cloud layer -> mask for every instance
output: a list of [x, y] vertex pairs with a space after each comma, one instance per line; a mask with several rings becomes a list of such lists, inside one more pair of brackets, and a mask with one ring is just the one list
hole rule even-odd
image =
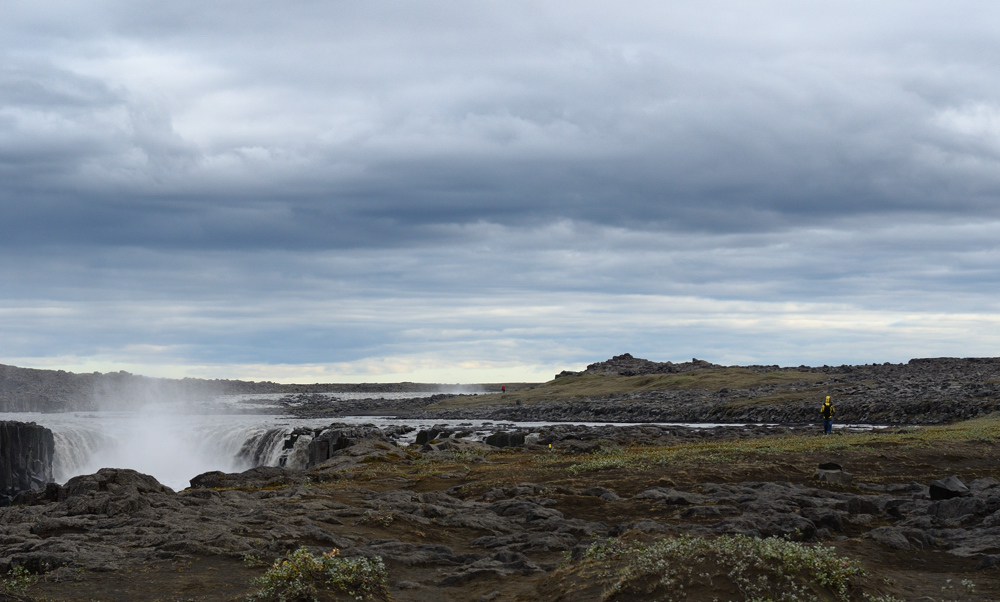
[[110, 0], [91, 4], [11, 2], [0, 28], [0, 318], [5, 363], [155, 374], [295, 380], [536, 380], [626, 351], [660, 361], [699, 357], [722, 363], [861, 363], [943, 355], [996, 355], [1000, 203], [1000, 101], [995, 9], [981, 3], [845, 2], [825, 7], [785, 1], [761, 6], [738, 2], [660, 3], [547, 2], [463, 3], [130, 3]]

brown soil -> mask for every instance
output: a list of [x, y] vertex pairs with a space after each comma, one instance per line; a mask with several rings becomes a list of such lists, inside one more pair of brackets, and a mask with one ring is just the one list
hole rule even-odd
[[[829, 452], [798, 452], [772, 456], [756, 456], [726, 463], [698, 459], [652, 469], [615, 469], [573, 473], [566, 470], [582, 456], [561, 456], [545, 451], [507, 451], [490, 455], [484, 462], [423, 464], [373, 465], [357, 476], [315, 486], [315, 495], [351, 504], [368, 492], [404, 488], [418, 492], [444, 490], [460, 485], [462, 498], [476, 498], [492, 488], [528, 482], [550, 486], [556, 493], [546, 494], [566, 517], [613, 523], [650, 519], [676, 525], [682, 521], [677, 507], [634, 498], [634, 494], [653, 486], [696, 488], [698, 484], [758, 481], [784, 481], [834, 489], [846, 486], [820, 484], [811, 477], [818, 462], [836, 461], [855, 474], [855, 483], [924, 483], [954, 474], [967, 482], [980, 477], [1000, 478], [1000, 443], [960, 441], [905, 447], [891, 442], [841, 450], [832, 458]], [[252, 591], [248, 580], [263, 573], [266, 567], [248, 568], [236, 558], [206, 557], [175, 561], [149, 562], [124, 573], [83, 572], [60, 583], [42, 579], [28, 591], [35, 599], [92, 601], [143, 600], [181, 601], [238, 600]], [[889, 550], [861, 537], [860, 527], [850, 527], [848, 531], [821, 543], [860, 561], [868, 570], [879, 594], [891, 595], [901, 600], [1000, 600], [1000, 572], [999, 568], [977, 569], [975, 559], [956, 557], [936, 548], [905, 552]], [[564, 551], [527, 555], [547, 571], [521, 576], [500, 577], [487, 575], [450, 586], [434, 585], [435, 567], [388, 565], [391, 599], [401, 602], [431, 600], [585, 601], [601, 599], [602, 591], [596, 581], [558, 568], [565, 557]], [[393, 538], [406, 542], [445, 544], [459, 553], [483, 552], [470, 547], [469, 541], [486, 534], [469, 529], [422, 525], [401, 520], [383, 525], [375, 521], [337, 526], [339, 534], [363, 533], [368, 539]], [[728, 593], [724, 579], [717, 579], [712, 586], [689, 591], [687, 600], [739, 599]], [[558, 486], [580, 490], [599, 486], [616, 492], [622, 499], [607, 501], [594, 497], [558, 493]]]

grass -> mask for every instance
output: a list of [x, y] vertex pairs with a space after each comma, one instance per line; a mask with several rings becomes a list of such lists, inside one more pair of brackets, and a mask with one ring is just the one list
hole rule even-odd
[[563, 377], [539, 385], [533, 388], [498, 394], [450, 398], [431, 405], [428, 409], [466, 408], [496, 405], [510, 405], [519, 402], [526, 405], [607, 397], [644, 391], [699, 390], [715, 392], [722, 388], [741, 389], [771, 385], [788, 385], [800, 383], [806, 386], [826, 381], [827, 375], [789, 370], [760, 373], [743, 368], [730, 368], [696, 370], [675, 374], [658, 374], [631, 376], [588, 374]]
[[921, 430], [926, 432], [923, 437], [933, 437], [937, 439], [949, 439], [968, 440], [993, 443], [1000, 440], [1000, 412], [995, 412], [988, 415], [953, 424], [930, 427], [915, 431], [914, 436], [921, 434]]
[[643, 472], [669, 467], [673, 470], [729, 464], [731, 468], [743, 467], [755, 468], [791, 454], [814, 454], [818, 457], [835, 457], [846, 452], [874, 455], [886, 449], [925, 449], [950, 442], [994, 443], [1000, 440], [1000, 413], [950, 425], [839, 434], [828, 436], [800, 434], [727, 440], [691, 441], [668, 446], [604, 446], [594, 453], [569, 454], [556, 451], [530, 452], [513, 448], [498, 450], [464, 450], [448, 454], [415, 454], [399, 460], [365, 464], [343, 471], [343, 478], [315, 486], [324, 489], [352, 488], [358, 482], [387, 477], [419, 479], [434, 477], [439, 474], [461, 472], [480, 482], [491, 480], [511, 484], [524, 480], [526, 471], [539, 471], [547, 476], [535, 475], [537, 479], [580, 478], [597, 471]]
[[[672, 446], [645, 446], [603, 448], [593, 454], [578, 456], [579, 460], [571, 464], [566, 470], [573, 475], [595, 470], [647, 470], [654, 467], [691, 461], [727, 463], [754, 462], [765, 456], [807, 452], [821, 452], [832, 453], [850, 449], [864, 451], [887, 445], [905, 448], [926, 447], [949, 441], [969, 441], [991, 443], [1000, 440], [1000, 412], [987, 416], [950, 425], [926, 427], [888, 432], [873, 431], [832, 436], [807, 436], [799, 435], [688, 443]], [[543, 457], [537, 460], [543, 463], [553, 461]]]
[[656, 446], [649, 447], [603, 448], [569, 467], [567, 471], [574, 475], [585, 471], [611, 469], [630, 469], [645, 470], [653, 467], [693, 460], [721, 463], [734, 463], [742, 461], [750, 461], [765, 455], [795, 452], [832, 451], [862, 447], [870, 436], [864, 434], [833, 437], [815, 437], [793, 436], [692, 443], [666, 447]]

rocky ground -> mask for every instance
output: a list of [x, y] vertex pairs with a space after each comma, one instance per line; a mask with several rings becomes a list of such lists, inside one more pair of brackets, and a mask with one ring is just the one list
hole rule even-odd
[[[0, 569], [23, 565], [41, 578], [13, 600], [237, 600], [255, 592], [250, 580], [264, 574], [271, 561], [304, 546], [318, 555], [336, 548], [342, 557], [381, 557], [386, 567], [389, 600], [744, 600], [748, 597], [727, 558], [708, 555], [697, 562], [698, 571], [668, 587], [646, 575], [611, 593], [613, 577], [628, 559], [603, 552], [608, 546], [703, 540], [738, 534], [832, 548], [845, 565], [867, 572], [853, 575], [842, 600], [998, 600], [1000, 591], [1000, 422], [988, 419], [954, 426], [821, 436], [817, 429], [631, 427], [623, 429], [558, 426], [529, 435], [508, 431], [503, 448], [463, 439], [461, 429], [422, 433], [420, 444], [397, 447], [391, 430], [370, 429], [309, 471], [262, 467], [240, 474], [206, 473], [193, 479], [191, 488], [177, 493], [132, 470], [108, 469], [20, 497], [16, 506], [0, 510]], [[836, 600], [836, 592], [808, 576], [798, 599]], [[788, 583], [775, 584], [774, 599], [796, 590]], [[756, 583], [774, 575], [759, 566], [751, 576]], [[319, 600], [350, 599], [342, 594], [322, 592]]]

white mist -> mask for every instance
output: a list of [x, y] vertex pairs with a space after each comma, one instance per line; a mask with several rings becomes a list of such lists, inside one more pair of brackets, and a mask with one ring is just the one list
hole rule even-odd
[[[287, 417], [267, 415], [190, 414], [164, 405], [152, 405], [133, 412], [99, 412], [48, 414], [23, 413], [12, 419], [33, 421], [52, 430], [55, 441], [53, 474], [57, 482], [63, 483], [74, 476], [93, 473], [104, 467], [133, 469], [153, 476], [162, 483], [176, 490], [186, 488], [193, 477], [208, 471], [238, 472], [262, 464], [279, 463], [287, 451], [283, 449], [284, 435], [300, 424], [291, 424]], [[247, 448], [260, 450], [260, 455], [255, 457], [242, 454]], [[308, 438], [300, 438], [296, 447], [308, 445]]]

